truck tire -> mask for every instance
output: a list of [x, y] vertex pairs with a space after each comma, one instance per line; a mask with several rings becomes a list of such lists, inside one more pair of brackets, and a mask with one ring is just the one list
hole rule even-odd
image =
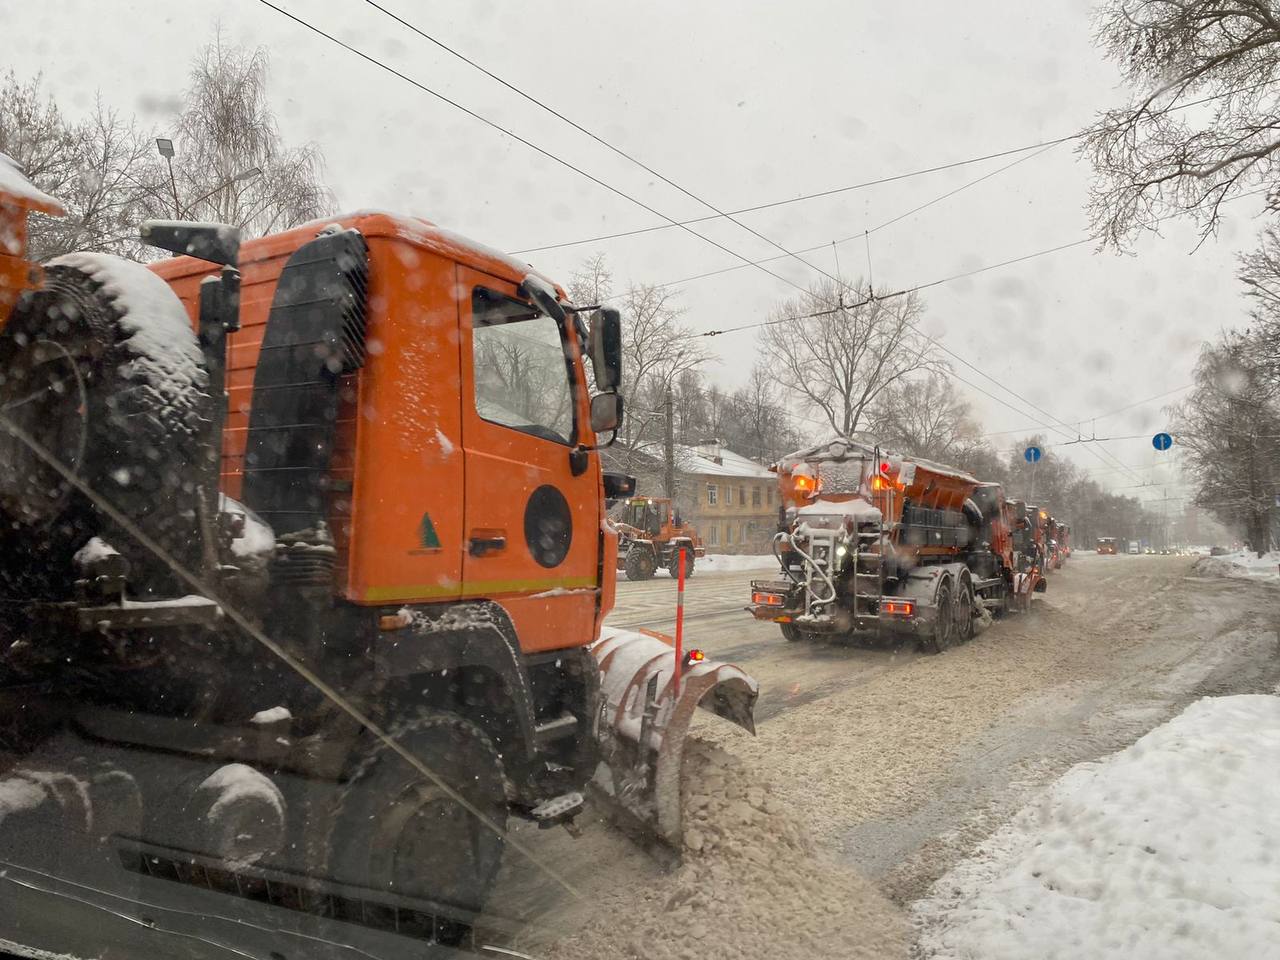
[[955, 621], [956, 625], [955, 642], [959, 644], [966, 643], [972, 639], [975, 633], [974, 616], [975, 598], [971, 579], [962, 572], [957, 588], [954, 600], [955, 604]]
[[652, 552], [647, 546], [636, 545], [632, 546], [627, 555], [625, 569], [628, 581], [644, 581], [652, 578], [656, 569], [656, 562]]
[[165, 283], [141, 265], [102, 255], [73, 255], [46, 269], [43, 287], [22, 297], [0, 335], [0, 415], [37, 440], [96, 494], [92, 499], [78, 490], [14, 434], [0, 430], [0, 596], [55, 599], [66, 598], [73, 580], [71, 557], [91, 536], [101, 536], [129, 560], [135, 595], [173, 591], [179, 582], [166, 565], [119, 527], [94, 503], [97, 498], [107, 501], [189, 568], [198, 562], [201, 541], [193, 493], [199, 467], [202, 416], [208, 405], [207, 380], [199, 347], [182, 305]]
[[930, 634], [922, 640], [921, 645], [926, 652], [937, 654], [948, 648], [954, 642], [955, 626], [954, 594], [952, 581], [949, 576], [944, 576], [938, 587], [936, 595], [936, 615]]
[[669, 569], [670, 576], [674, 579], [678, 579], [679, 573], [679, 557], [682, 552], [685, 558], [685, 578], [688, 579], [693, 576], [695, 564], [695, 555], [693, 550], [687, 547], [682, 546], [673, 551], [673, 557]]
[[[380, 743], [371, 749], [341, 793], [329, 840], [329, 876], [335, 880], [401, 896], [427, 900], [468, 913], [482, 910], [502, 861], [507, 814], [502, 763], [496, 747], [479, 726], [457, 715], [431, 712], [390, 732], [393, 739], [490, 821], [487, 826], [394, 751]], [[459, 942], [469, 931], [465, 923], [447, 917], [436, 935], [443, 942]]]
[[806, 633], [792, 623], [781, 623], [779, 625], [783, 638], [788, 642], [797, 642], [803, 640], [808, 639]]

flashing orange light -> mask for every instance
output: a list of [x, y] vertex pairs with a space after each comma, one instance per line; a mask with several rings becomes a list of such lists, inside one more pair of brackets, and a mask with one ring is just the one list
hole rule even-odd
[[809, 492], [815, 489], [815, 480], [811, 477], [803, 474], [799, 474], [794, 477], [794, 486], [797, 492]]
[[1047, 519], [1048, 515], [1046, 511], [1041, 511], [1040, 514], [1041, 519]]
[[759, 592], [753, 592], [752, 597], [752, 602], [757, 605], [776, 606], [780, 606], [784, 603], [781, 595]]
[[688, 651], [685, 656], [685, 666], [687, 667], [705, 661], [705, 656], [704, 652], [697, 648], [693, 648]]
[[914, 601], [910, 600], [894, 599], [882, 599], [880, 606], [880, 612], [892, 616], [912, 616], [914, 613]]

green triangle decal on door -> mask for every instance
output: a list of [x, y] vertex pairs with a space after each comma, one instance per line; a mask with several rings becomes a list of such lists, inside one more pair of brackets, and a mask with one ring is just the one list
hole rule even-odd
[[432, 521], [428, 513], [424, 512], [419, 528], [419, 534], [421, 546], [426, 549], [437, 549], [441, 547], [440, 542]]

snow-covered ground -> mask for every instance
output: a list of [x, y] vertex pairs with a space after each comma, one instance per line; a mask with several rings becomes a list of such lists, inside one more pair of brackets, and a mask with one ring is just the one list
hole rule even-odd
[[772, 554], [758, 555], [731, 555], [709, 554], [696, 560], [697, 571], [707, 573], [749, 571], [773, 571], [779, 569], [778, 561]]
[[1254, 552], [1245, 550], [1217, 556], [1205, 556], [1198, 559], [1193, 569], [1197, 575], [1231, 577], [1246, 579], [1263, 579], [1280, 580], [1280, 552], [1274, 551], [1267, 553], [1260, 557]]
[[1201, 700], [1125, 749], [1101, 761], [1077, 765], [985, 843], [977, 855], [944, 875], [914, 908], [922, 956], [963, 960], [1068, 958], [1158, 960], [1218, 958], [1280, 958], [1280, 696], [1242, 695]]

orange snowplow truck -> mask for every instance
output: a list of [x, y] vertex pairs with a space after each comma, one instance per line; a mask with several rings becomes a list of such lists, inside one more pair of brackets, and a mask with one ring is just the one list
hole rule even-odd
[[1017, 601], [1016, 563], [1003, 493], [998, 484], [983, 484], [960, 470], [918, 458], [902, 456], [852, 440], [838, 439], [784, 457], [776, 466], [783, 505], [782, 527], [773, 542], [785, 579], [753, 581], [750, 611], [756, 618], [777, 621], [788, 641], [819, 635], [914, 635], [925, 649], [936, 652], [971, 638], [980, 606], [1002, 614]]
[[[146, 267], [100, 254], [57, 258], [14, 301], [0, 336], [0, 537], [0, 583], [6, 610], [0, 643], [0, 690], [37, 681], [46, 692], [33, 740], [69, 718], [102, 741], [162, 752], [191, 775], [136, 773], [148, 820], [147, 858], [212, 858], [224, 871], [311, 891], [317, 881], [358, 905], [394, 900], [457, 930], [481, 908], [499, 867], [509, 815], [551, 826], [580, 812], [588, 785], [679, 846], [679, 778], [685, 731], [698, 705], [751, 729], [756, 683], [733, 666], [706, 661], [678, 664], [664, 638], [601, 629], [614, 600], [616, 540], [605, 524], [605, 499], [631, 494], [635, 480], [601, 472], [599, 437], [616, 432], [622, 416], [620, 315], [610, 309], [578, 309], [531, 267], [419, 219], [379, 213], [342, 217], [240, 244], [236, 230], [214, 224], [144, 223], [144, 242], [185, 255]], [[181, 785], [214, 783], [227, 764], [247, 767], [281, 798], [240, 830], [236, 803], [189, 796]], [[584, 361], [602, 392], [589, 397]]]
[[625, 572], [629, 581], [649, 580], [659, 568], [666, 568], [673, 578], [677, 577], [680, 552], [684, 553], [685, 577], [693, 576], [696, 558], [705, 556], [705, 549], [695, 527], [683, 521], [669, 498], [631, 497], [615, 512], [614, 525], [618, 535], [618, 569]]

